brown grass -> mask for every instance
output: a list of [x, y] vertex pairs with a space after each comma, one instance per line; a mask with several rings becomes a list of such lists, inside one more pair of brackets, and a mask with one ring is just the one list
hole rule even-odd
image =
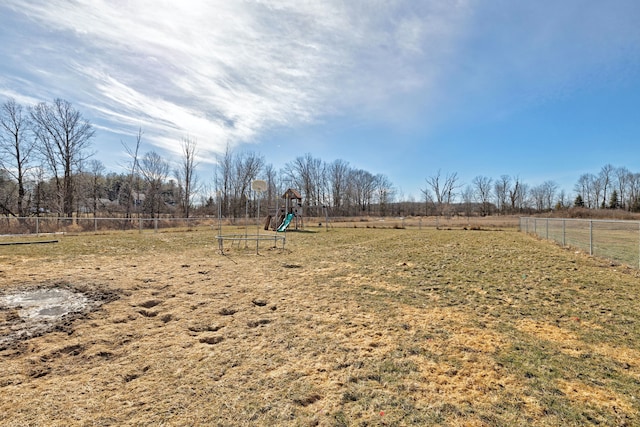
[[[234, 249], [218, 255], [214, 231], [203, 229], [186, 232], [136, 233], [67, 236], [50, 245], [0, 246], [0, 293], [23, 287], [72, 285], [116, 294], [119, 298], [53, 332], [11, 345], [0, 353], [0, 425], [211, 425], [234, 426], [265, 425], [438, 425], [461, 426], [528, 425], [638, 425], [640, 421], [640, 320], [636, 305], [638, 272], [606, 264], [513, 231], [347, 229], [287, 234], [286, 249]], [[0, 307], [0, 322], [16, 314]]]
[[[348, 217], [330, 218], [329, 223], [329, 227], [334, 228], [358, 228], [381, 229], [424, 229], [428, 228], [449, 229], [484, 230], [493, 230], [502, 229], [517, 230], [520, 222], [520, 217], [513, 215], [496, 215], [494, 216], [472, 216], [468, 217], [464, 216], [433, 216], [411, 217]], [[326, 228], [325, 218], [304, 218], [306, 229], [321, 229]]]

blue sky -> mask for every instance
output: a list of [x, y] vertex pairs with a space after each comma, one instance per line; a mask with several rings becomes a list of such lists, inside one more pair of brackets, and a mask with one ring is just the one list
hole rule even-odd
[[109, 170], [121, 171], [127, 160], [121, 141], [132, 145], [139, 127], [144, 131], [142, 151], [156, 150], [170, 159], [177, 158], [182, 137], [197, 139], [201, 159], [198, 171], [203, 182], [211, 177], [216, 154], [227, 146], [259, 152], [278, 168], [307, 152], [326, 161], [342, 159], [359, 168], [386, 175], [404, 197], [420, 198], [428, 175], [456, 173], [463, 186], [479, 175], [497, 178], [506, 173], [533, 186], [552, 179], [570, 193], [581, 173], [596, 173], [607, 163], [640, 172], [640, 11], [637, 0], [583, 1], [441, 0], [329, 0], [321, 1], [277, 0], [93, 1], [3, 0], [0, 11], [0, 99], [11, 97], [26, 105], [61, 97], [73, 103], [97, 128], [94, 150]]

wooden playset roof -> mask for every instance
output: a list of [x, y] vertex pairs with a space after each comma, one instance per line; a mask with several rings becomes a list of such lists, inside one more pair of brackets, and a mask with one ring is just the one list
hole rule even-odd
[[302, 196], [301, 195], [297, 190], [289, 188], [285, 192], [282, 197], [284, 199], [288, 199], [292, 200], [293, 199], [302, 200]]

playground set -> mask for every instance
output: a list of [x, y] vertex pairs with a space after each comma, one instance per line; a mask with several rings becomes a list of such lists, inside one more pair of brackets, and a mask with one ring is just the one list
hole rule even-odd
[[[274, 230], [275, 234], [261, 234], [259, 228], [260, 199], [258, 197], [258, 205], [256, 222], [257, 226], [257, 230], [256, 234], [249, 235], [247, 226], [244, 234], [240, 234], [222, 235], [222, 219], [220, 207], [218, 211], [218, 233], [217, 237], [220, 253], [224, 255], [224, 242], [229, 241], [232, 247], [235, 242], [239, 246], [241, 242], [245, 241], [245, 248], [248, 247], [248, 241], [255, 242], [256, 254], [259, 254], [259, 245], [260, 241], [273, 241], [274, 247], [278, 247], [278, 242], [281, 242], [283, 250], [286, 242], [286, 232], [293, 222], [294, 230], [303, 229], [303, 217], [302, 198], [299, 192], [289, 187], [282, 197], [285, 203], [276, 209], [270, 209], [264, 224], [264, 230]], [[263, 193], [267, 188], [266, 182], [261, 180], [252, 181], [252, 190], [256, 193]]]
[[264, 226], [264, 230], [268, 230], [271, 229], [277, 232], [283, 232], [287, 230], [293, 220], [294, 222], [294, 229], [296, 230], [304, 228], [303, 219], [303, 215], [302, 198], [299, 192], [290, 188], [283, 194], [284, 204], [276, 209], [270, 209]]

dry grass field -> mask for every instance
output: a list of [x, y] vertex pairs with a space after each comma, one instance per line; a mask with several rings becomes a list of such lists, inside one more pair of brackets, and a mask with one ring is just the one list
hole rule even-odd
[[[214, 229], [65, 236], [51, 244], [0, 246], [0, 333], [0, 426], [250, 426], [254, 425], [317, 426], [437, 425], [446, 426], [530, 426], [640, 425], [640, 316], [638, 300], [639, 271], [610, 264], [509, 229], [501, 230], [358, 228], [313, 229], [287, 233], [286, 249], [233, 247], [224, 255], [218, 254]], [[93, 311], [67, 315], [40, 335], [25, 340], [22, 308], [8, 306], [7, 294], [51, 287], [88, 296], [93, 302]]]

